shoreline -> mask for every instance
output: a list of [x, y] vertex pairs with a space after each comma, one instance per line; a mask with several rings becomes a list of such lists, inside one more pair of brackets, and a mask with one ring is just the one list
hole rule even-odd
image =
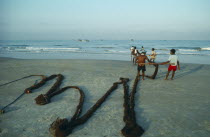
[[[210, 65], [181, 63], [181, 70], [177, 71], [173, 81], [169, 80], [165, 82], [164, 78], [167, 71], [167, 65], [161, 65], [155, 80], [147, 79], [139, 82], [137, 88], [137, 92], [135, 96], [135, 107], [137, 123], [142, 126], [145, 132], [141, 137], [148, 137], [189, 136], [193, 137], [202, 136], [210, 136], [210, 120], [209, 116], [210, 112], [209, 108], [210, 104], [209, 98], [210, 96], [209, 88], [210, 76], [209, 72]], [[137, 71], [136, 66], [132, 65], [131, 61], [96, 60], [66, 59], [22, 59], [0, 58], [0, 83], [2, 84], [28, 75], [37, 74], [42, 74], [48, 76], [55, 74], [64, 74], [64, 79], [60, 87], [71, 86], [78, 86], [84, 90], [85, 98], [82, 115], [87, 112], [92, 105], [111, 87], [113, 83], [118, 81], [120, 77], [125, 77], [130, 79], [128, 84], [131, 91]], [[30, 94], [25, 95], [14, 104], [7, 108], [5, 114], [0, 115], [0, 136], [8, 137], [13, 136], [29, 136], [33, 137], [42, 136], [50, 136], [48, 129], [50, 125], [57, 117], [70, 119], [74, 112], [79, 101], [79, 94], [74, 90], [69, 90], [52, 98], [50, 103], [42, 106], [36, 105], [34, 100], [38, 95], [46, 93], [54, 83], [54, 79]], [[102, 105], [87, 122], [82, 125], [75, 128], [70, 136], [77, 137], [99, 137], [103, 136], [112, 137], [123, 137], [119, 131], [124, 127], [123, 116], [123, 87], [119, 86], [117, 90], [112, 93]], [[40, 77], [32, 77], [0, 87], [0, 106], [1, 108], [11, 102], [27, 88], [34, 84], [36, 80], [40, 81]], [[146, 67], [147, 69], [146, 74], [151, 75], [154, 71], [154, 67], [151, 65]]]
[[[59, 59], [23, 59], [19, 58], [5, 57], [0, 57], [0, 60], [37, 60], [35, 61], [41, 60], [39, 61], [48, 60], [52, 60], [50, 61], [55, 60], [79, 60], [94, 61], [109, 61], [124, 62], [130, 62], [132, 65], [132, 62], [127, 60], [116, 60], [102, 59], [70, 59], [72, 58], [66, 59], [61, 59], [63, 58]], [[210, 64], [208, 64], [202, 63], [204, 64], [200, 63], [184, 63], [180, 62], [181, 64], [185, 64], [200, 65], [210, 65]], [[160, 61], [159, 61], [155, 63], [160, 63]]]

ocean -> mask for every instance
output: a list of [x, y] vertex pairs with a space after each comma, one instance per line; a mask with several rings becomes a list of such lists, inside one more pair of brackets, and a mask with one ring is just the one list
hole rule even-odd
[[0, 57], [5, 57], [23, 59], [86, 59], [109, 60], [120, 60], [129, 61], [131, 60], [130, 53], [130, 46], [136, 46], [140, 50], [142, 45], [147, 52], [147, 55], [151, 54], [151, 49], [155, 48], [157, 55], [156, 62], [160, 62], [167, 61], [169, 55], [170, 49], [174, 48], [179, 58], [180, 63], [208, 64], [210, 64], [210, 40], [91, 40], [79, 39], [77, 40], [5, 40], [0, 40]]

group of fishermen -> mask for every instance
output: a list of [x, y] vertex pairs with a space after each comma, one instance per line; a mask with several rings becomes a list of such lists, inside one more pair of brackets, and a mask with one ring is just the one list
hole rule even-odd
[[140, 78], [140, 71], [142, 71], [142, 80], [144, 80], [145, 73], [144, 73], [146, 70], [145, 63], [146, 65], [145, 61], [147, 60], [149, 63], [150, 64], [154, 63], [154, 62], [156, 58], [156, 53], [154, 48], [152, 48], [152, 52], [150, 56], [149, 54], [150, 58], [150, 59], [146, 56], [146, 52], [148, 52], [144, 49], [143, 45], [140, 50], [136, 50], [138, 49], [134, 46], [133, 46], [130, 48], [131, 52], [131, 60], [135, 66], [136, 63], [138, 63], [137, 70], [137, 74]]
[[[144, 50], [144, 49], [143, 45], [140, 50], [136, 50], [138, 49], [134, 46], [133, 45], [130, 49], [131, 53], [131, 61], [133, 61], [133, 64], [137, 64], [136, 63], [137, 60], [136, 60], [138, 56], [142, 55], [146, 55], [146, 52], [148, 51]], [[152, 51], [150, 56], [149, 54], [150, 58], [149, 61], [152, 62], [154, 62], [156, 58], [156, 54], [157, 55], [154, 48], [152, 48]]]
[[[141, 77], [140, 76], [140, 71], [142, 71], [142, 80], [144, 80], [145, 73], [146, 69], [145, 65], [147, 64], [152, 65], [162, 65], [169, 64], [168, 69], [168, 71], [166, 75], [165, 80], [168, 80], [168, 77], [171, 71], [172, 71], [171, 81], [172, 80], [173, 80], [175, 73], [177, 69], [180, 70], [180, 64], [178, 58], [179, 57], [175, 54], [176, 50], [175, 49], [171, 49], [170, 51], [170, 55], [167, 61], [166, 62], [156, 63], [155, 64], [156, 55], [157, 55], [154, 48], [152, 48], [152, 51], [150, 55], [150, 60], [146, 55], [146, 49], [145, 51], [143, 45], [140, 50], [137, 50], [135, 46], [133, 46], [130, 48], [131, 52], [131, 60], [135, 66], [136, 62], [138, 64], [137, 69], [137, 76]], [[150, 63], [145, 63], [147, 61]]]

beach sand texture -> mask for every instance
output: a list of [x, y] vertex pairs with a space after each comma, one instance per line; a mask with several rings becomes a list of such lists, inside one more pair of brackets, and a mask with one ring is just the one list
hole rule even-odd
[[[194, 64], [181, 64], [181, 70], [177, 71], [174, 80], [165, 81], [164, 79], [167, 69], [167, 65], [160, 65], [159, 71], [155, 80], [147, 79], [139, 82], [135, 99], [135, 106], [137, 122], [146, 130], [142, 137], [210, 137], [210, 65]], [[27, 60], [0, 58], [0, 84], [1, 84], [33, 74], [37, 74], [49, 76], [53, 74], [62, 74], [65, 78], [60, 88], [67, 86], [79, 86], [85, 93], [85, 101], [82, 115], [111, 87], [113, 83], [118, 81], [120, 77], [125, 77], [130, 79], [129, 84], [130, 89], [132, 88], [137, 71], [135, 66], [131, 62], [123, 61], [84, 60], [83, 60]], [[51, 136], [49, 132], [49, 126], [57, 117], [70, 119], [74, 113], [79, 100], [79, 93], [74, 89], [70, 89], [52, 98], [49, 104], [41, 106], [35, 104], [35, 99], [38, 95], [46, 93], [54, 83], [55, 79], [48, 82], [42, 87], [33, 91], [31, 94], [26, 94], [15, 103], [6, 109], [6, 113], [0, 115], [0, 136], [5, 137], [46, 137]], [[118, 89], [114, 91], [102, 105], [86, 123], [75, 128], [70, 136], [75, 137], [122, 137], [120, 130], [124, 127], [123, 116], [123, 87], [121, 84]], [[0, 108], [11, 102], [27, 88], [34, 84], [36, 80], [40, 80], [40, 77], [32, 77], [0, 87]], [[151, 75], [154, 71], [154, 66], [151, 65], [147, 67], [146, 74]]]

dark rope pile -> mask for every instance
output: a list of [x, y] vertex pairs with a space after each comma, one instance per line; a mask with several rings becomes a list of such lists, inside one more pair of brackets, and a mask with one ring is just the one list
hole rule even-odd
[[144, 129], [136, 123], [135, 109], [135, 95], [137, 86], [139, 79], [137, 75], [132, 89], [132, 90], [129, 96], [129, 90], [128, 92], [129, 86], [128, 88], [127, 82], [123, 82], [124, 92], [124, 115], [123, 120], [125, 123], [125, 127], [121, 130], [122, 134], [126, 137], [137, 137], [141, 136], [144, 132]]
[[[125, 123], [125, 127], [121, 130], [122, 134], [126, 137], [137, 137], [141, 136], [144, 132], [144, 129], [136, 123], [136, 119], [134, 107], [135, 107], [135, 96], [137, 85], [139, 80], [138, 75], [136, 78], [131, 92], [129, 95], [129, 87], [126, 83], [130, 80], [127, 78], [120, 78], [120, 81], [118, 82], [113, 83], [112, 87], [87, 111], [83, 116], [79, 116], [81, 115], [85, 96], [84, 92], [78, 87], [76, 86], [68, 86], [61, 89], [59, 89], [63, 79], [64, 79], [63, 75], [59, 74], [57, 75], [52, 75], [48, 77], [41, 75], [32, 75], [29, 77], [34, 76], [41, 76], [42, 80], [38, 83], [36, 83], [30, 87], [25, 89], [23, 93], [32, 93], [33, 90], [38, 88], [42, 86], [48, 81], [53, 79], [57, 77], [57, 79], [55, 83], [46, 94], [42, 94], [38, 96], [35, 100], [36, 104], [43, 105], [49, 103], [51, 98], [56, 95], [61, 93], [71, 88], [77, 89], [80, 94], [80, 96], [79, 103], [73, 116], [70, 120], [57, 118], [50, 126], [50, 132], [56, 137], [63, 137], [67, 136], [72, 133], [73, 129], [80, 125], [85, 123], [101, 105], [101, 104], [105, 102], [108, 97], [113, 91], [117, 89], [119, 84], [123, 84], [124, 90], [124, 115], [123, 120]], [[158, 65], [153, 75], [154, 79], [156, 75], [158, 70]]]
[[[125, 127], [121, 130], [122, 134], [127, 137], [137, 137], [141, 136], [144, 132], [143, 128], [136, 123], [135, 110], [134, 111], [135, 101], [134, 97], [135, 99], [136, 88], [139, 80], [137, 76], [136, 78], [133, 87], [132, 91], [129, 96], [129, 88], [127, 84], [127, 82], [130, 80], [126, 78], [120, 78], [120, 82], [115, 82], [111, 88], [90, 108], [84, 115], [80, 117], [80, 113], [81, 114], [85, 96], [82, 90], [77, 87], [73, 87], [79, 90], [80, 94], [80, 101], [75, 113], [69, 122], [67, 118], [63, 119], [58, 118], [51, 124], [50, 129], [49, 129], [52, 135], [56, 137], [63, 137], [67, 136], [72, 133], [73, 129], [80, 125], [85, 123], [101, 105], [114, 90], [116, 90], [119, 84], [123, 84], [124, 90], [124, 115], [123, 119], [125, 123]], [[71, 87], [66, 87], [60, 90], [62, 90], [62, 91], [68, 88], [73, 88]]]
[[[55, 95], [55, 93], [59, 92], [55, 90], [58, 90], [60, 86], [63, 79], [64, 79], [63, 75], [59, 74], [57, 75], [51, 75], [51, 76], [46, 78], [42, 80], [44, 82], [40, 83], [39, 87], [40, 86], [45, 83], [45, 82], [55, 78], [56, 77], [57, 77], [57, 81], [55, 83], [46, 94], [40, 94], [36, 99], [35, 97], [36, 104], [40, 105], [44, 105], [50, 103], [50, 99]], [[40, 88], [35, 86], [33, 88], [33, 86], [27, 89], [26, 90], [26, 91], [30, 91], [36, 88]]]

